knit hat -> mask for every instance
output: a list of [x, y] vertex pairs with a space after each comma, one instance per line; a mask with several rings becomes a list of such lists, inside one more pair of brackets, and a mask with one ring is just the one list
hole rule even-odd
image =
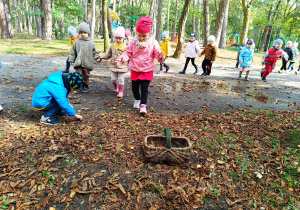
[[162, 37], [166, 37], [169, 38], [169, 32], [168, 31], [164, 31], [162, 34]]
[[279, 43], [283, 44], [283, 41], [280, 39], [276, 39], [273, 44], [274, 46]]
[[298, 47], [298, 43], [296, 42], [294, 42], [293, 45], [296, 49]]
[[77, 72], [72, 72], [68, 74], [68, 79], [70, 82], [70, 86], [75, 89], [79, 89], [83, 88], [83, 82], [84, 82], [83, 78], [81, 74]]
[[125, 32], [125, 36], [131, 36], [131, 31], [128, 29], [126, 29]]
[[83, 22], [79, 24], [78, 29], [79, 32], [84, 32], [88, 33], [89, 37], [91, 34], [91, 32], [89, 26], [86, 22]]
[[69, 27], [68, 28], [68, 33], [69, 35], [73, 35], [73, 36], [77, 37], [77, 33], [75, 27], [71, 26]]
[[210, 35], [207, 39], [207, 41], [211, 41], [215, 42], [215, 38], [216, 39], [214, 35]]
[[136, 30], [138, 33], [142, 33], [145, 34], [150, 32], [151, 30], [151, 26], [153, 23], [151, 17], [141, 17], [138, 21], [136, 25]]
[[292, 41], [289, 41], [285, 44], [288, 45], [292, 45], [293, 44]]
[[4, 66], [3, 65], [1, 61], [0, 62], [0, 67]]
[[114, 37], [123, 37], [121, 38], [125, 39], [125, 29], [122, 27], [117, 27], [114, 31], [113, 33]]
[[196, 37], [196, 33], [195, 32], [191, 32], [190, 35], [190, 37]]
[[252, 45], [254, 43], [253, 39], [248, 39], [247, 42], [248, 45]]

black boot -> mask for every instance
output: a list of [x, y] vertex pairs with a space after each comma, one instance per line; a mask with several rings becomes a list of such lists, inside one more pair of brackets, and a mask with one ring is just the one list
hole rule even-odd
[[86, 93], [89, 91], [89, 88], [87, 84], [84, 84], [84, 86], [81, 91], [81, 92]]
[[184, 68], [183, 70], [178, 73], [181, 74], [185, 74], [185, 70], [186, 71]]
[[195, 74], [199, 73], [198, 69], [197, 67], [194, 73]]

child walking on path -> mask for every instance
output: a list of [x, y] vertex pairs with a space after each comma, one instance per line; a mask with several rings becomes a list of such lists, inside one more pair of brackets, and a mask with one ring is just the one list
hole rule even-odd
[[[2, 106], [1, 105], [0, 103], [0, 112], [4, 111], [3, 110]], [[3, 65], [0, 59], [0, 69], [1, 69]]]
[[183, 70], [178, 73], [183, 74], [185, 74], [186, 70], [187, 67], [190, 60], [191, 60], [192, 64], [195, 68], [195, 70], [194, 74], [198, 73], [198, 68], [196, 64], [195, 63], [195, 57], [200, 54], [200, 50], [198, 41], [196, 40], [195, 39], [196, 34], [193, 32], [191, 33], [190, 34], [189, 43], [187, 45], [185, 54], [186, 60], [185, 66], [184, 66]]
[[288, 54], [281, 49], [283, 42], [281, 39], [278, 39], [274, 41], [274, 46], [268, 50], [267, 51], [262, 58], [262, 65], [266, 64], [265, 65], [265, 69], [262, 71], [261, 72], [261, 77], [263, 81], [267, 82], [266, 78], [272, 71], [275, 67], [276, 62], [280, 57], [284, 57], [285, 61], [288, 61]]
[[169, 37], [169, 33], [168, 31], [164, 31], [162, 34], [163, 41], [162, 39], [161, 44], [161, 49], [164, 53], [165, 59], [161, 64], [160, 62], [160, 69], [158, 73], [158, 74], [162, 73], [163, 67], [166, 67], [166, 73], [168, 72], [169, 68], [169, 67], [165, 62], [167, 58], [169, 55], [170, 49], [169, 51], [170, 47]]
[[[74, 43], [80, 36], [81, 35], [77, 34], [75, 27], [71, 26], [69, 27], [68, 28], [69, 40], [71, 47]], [[69, 73], [70, 66], [69, 57], [68, 57], [66, 61], [66, 69], [62, 72], [65, 73]]]
[[236, 69], [240, 68], [239, 67], [239, 63], [240, 65], [239, 60], [239, 56], [243, 48], [245, 47], [248, 40], [247, 38], [244, 38], [242, 44], [238, 50], [237, 62], [235, 68]]
[[286, 49], [285, 47], [283, 51], [287, 53], [288, 57], [288, 58], [287, 62], [283, 57], [282, 60], [282, 66], [278, 72], [280, 73], [287, 72], [286, 70], [287, 70], [286, 64], [287, 66], [288, 61], [292, 61], [294, 56], [293, 55], [293, 51], [291, 47], [292, 47], [292, 42], [290, 41], [289, 40], [286, 44]]
[[215, 36], [212, 35], [207, 38], [208, 43], [205, 47], [203, 51], [200, 53], [199, 57], [201, 57], [204, 53], [205, 55], [205, 57], [202, 63], [202, 67], [203, 71], [202, 75], [205, 76], [210, 76], [211, 72], [211, 69], [212, 65], [216, 58], [217, 52], [217, 47], [215, 43]]
[[128, 73], [128, 68], [127, 63], [123, 64], [116, 62], [116, 59], [125, 51], [126, 47], [125, 42], [124, 44], [125, 34], [125, 29], [122, 27], [118, 27], [114, 32], [115, 43], [111, 44], [111, 45], [108, 51], [105, 55], [99, 57], [102, 59], [109, 59], [111, 58], [110, 66], [111, 74], [111, 80], [114, 86], [114, 87], [113, 91], [118, 93], [117, 97], [123, 97], [124, 86], [125, 84], [125, 75], [127, 71]]
[[75, 109], [69, 104], [68, 95], [72, 89], [78, 89], [82, 87], [83, 83], [83, 79], [80, 73], [73, 72], [65, 75], [61, 72], [56, 72], [51, 74], [48, 78], [38, 85], [34, 92], [32, 99], [32, 105], [38, 110], [46, 113], [42, 116], [40, 122], [44, 124], [55, 125], [53, 124], [58, 124], [61, 122], [55, 118], [55, 115], [62, 116], [66, 116], [66, 114], [73, 116], [77, 119], [82, 120], [82, 116], [77, 114]]
[[253, 46], [252, 48], [253, 43], [253, 39], [249, 39], [246, 43], [246, 47], [244, 47], [240, 53], [239, 58], [239, 62], [240, 66], [239, 71], [239, 75], [238, 79], [241, 79], [242, 73], [243, 71], [247, 71], [246, 72], [245, 80], [248, 81], [248, 76], [250, 72], [251, 69], [252, 71], [253, 53]]
[[298, 43], [296, 42], [292, 44], [293, 58], [291, 61], [287, 70], [289, 70], [291, 72], [295, 71], [294, 65], [297, 60], [298, 54], [299, 54], [298, 51], [297, 46], [298, 48]]
[[79, 34], [81, 35], [81, 38], [78, 38], [76, 42], [73, 44], [69, 57], [69, 61], [72, 66], [74, 62], [74, 67], [76, 71], [77, 72], [82, 74], [84, 82], [84, 86], [81, 91], [82, 92], [88, 92], [89, 88], [88, 84], [89, 84], [90, 71], [93, 71], [94, 61], [100, 62], [100, 56], [96, 49], [95, 42], [94, 44], [93, 40], [89, 37], [91, 32], [90, 31], [88, 23], [82, 22], [78, 27]]
[[148, 94], [148, 88], [150, 83], [153, 79], [153, 73], [155, 69], [156, 65], [154, 61], [156, 58], [159, 62], [163, 62], [164, 58], [164, 53], [161, 51], [158, 43], [150, 33], [151, 31], [152, 20], [151, 17], [141, 17], [136, 24], [136, 28], [137, 36], [132, 38], [128, 46], [121, 56], [116, 61], [124, 63], [130, 59], [129, 66], [131, 70], [132, 90], [135, 100], [133, 108], [139, 108], [141, 114], [145, 114], [148, 112], [146, 110]]

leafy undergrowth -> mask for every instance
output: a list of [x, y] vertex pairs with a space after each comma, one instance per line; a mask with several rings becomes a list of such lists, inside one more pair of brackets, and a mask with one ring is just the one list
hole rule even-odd
[[[295, 209], [299, 208], [300, 192], [299, 144], [299, 134], [300, 112], [290, 111], [238, 110], [240, 111], [218, 114], [198, 112], [179, 115], [150, 113], [145, 118], [134, 112], [92, 113], [82, 123], [67, 117], [60, 125], [52, 127], [40, 125], [30, 121], [30, 114], [23, 113], [22, 119], [14, 118], [18, 113], [3, 116], [1, 123], [0, 150], [0, 206], [4, 209], [48, 209], [52, 207], [59, 209], [191, 209]], [[193, 148], [190, 162], [176, 166], [148, 163], [143, 154], [143, 139], [148, 135], [162, 135], [165, 127], [170, 127], [174, 136], [184, 136], [190, 139]]]

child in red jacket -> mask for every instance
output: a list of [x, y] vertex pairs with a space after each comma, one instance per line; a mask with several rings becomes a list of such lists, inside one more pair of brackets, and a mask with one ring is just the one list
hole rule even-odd
[[285, 52], [281, 49], [283, 42], [281, 39], [278, 39], [274, 41], [274, 43], [273, 47], [268, 50], [264, 55], [262, 58], [262, 65], [265, 64], [265, 68], [262, 72], [261, 70], [261, 77], [263, 81], [267, 82], [266, 78], [272, 71], [275, 67], [276, 62], [280, 57], [284, 57], [285, 60], [288, 61], [288, 56], [286, 52]]

